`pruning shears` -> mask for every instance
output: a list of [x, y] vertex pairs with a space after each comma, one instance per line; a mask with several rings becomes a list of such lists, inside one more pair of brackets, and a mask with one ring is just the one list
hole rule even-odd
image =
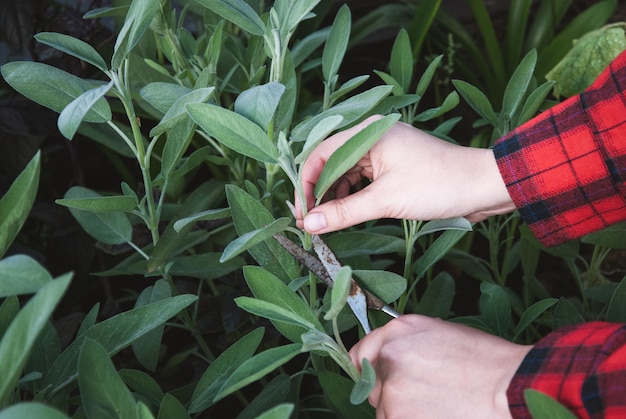
[[[316, 254], [314, 255], [281, 234], [275, 234], [274, 237], [279, 243], [285, 249], [319, 278], [329, 287], [333, 287], [336, 278], [342, 266], [335, 255], [332, 251], [319, 235], [312, 235], [312, 247]], [[351, 282], [349, 294], [347, 298], [347, 303], [361, 325], [366, 334], [370, 333], [372, 329], [369, 323], [367, 312], [368, 308], [379, 310], [395, 318], [401, 315], [382, 300], [366, 290], [363, 290], [351, 277]]]

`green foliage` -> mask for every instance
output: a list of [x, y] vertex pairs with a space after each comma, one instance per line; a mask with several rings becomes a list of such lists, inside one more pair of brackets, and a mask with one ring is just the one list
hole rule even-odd
[[[451, 142], [459, 118], [448, 116], [458, 106], [468, 106], [478, 114], [473, 126], [493, 128], [488, 143], [526, 121], [547, 105], [553, 82], [538, 82], [563, 54], [562, 46], [604, 23], [616, 6], [613, 0], [599, 2], [554, 34], [554, 23], [563, 21], [571, 1], [543, 1], [531, 17], [529, 1], [512, 1], [503, 43], [482, 1], [469, 1], [485, 43], [484, 52], [437, 0], [420, 1], [417, 5], [385, 4], [358, 18], [346, 5], [334, 9], [330, 1], [308, 0], [264, 2], [239, 0], [128, 0], [115, 7], [87, 12], [86, 19], [113, 17], [113, 35], [103, 43], [49, 31], [35, 35], [36, 42], [85, 64], [89, 77], [42, 62], [14, 61], [0, 67], [3, 78], [17, 93], [57, 113], [58, 132], [75, 144], [92, 143], [117, 170], [100, 174], [106, 186], [67, 182], [54, 195], [55, 209], [68, 212], [96, 247], [99, 257], [85, 263], [93, 273], [87, 281], [82, 272], [51, 274], [56, 263], [19, 252], [29, 241], [31, 212], [38, 196], [42, 168], [42, 152], [35, 153], [0, 199], [0, 341], [0, 417], [98, 417], [185, 418], [210, 416], [236, 404], [240, 418], [314, 417], [316, 412], [343, 417], [375, 417], [365, 400], [375, 383], [374, 367], [365, 359], [361, 374], [352, 364], [343, 339], [353, 339], [356, 320], [345, 306], [351, 279], [401, 312], [413, 312], [466, 323], [520, 343], [530, 343], [551, 328], [592, 319], [624, 321], [625, 279], [608, 278], [601, 266], [614, 249], [623, 248], [622, 224], [555, 249], [544, 249], [519, 224], [518, 216], [500, 217], [473, 226], [466, 220], [372, 222], [323, 238], [345, 264], [332, 289], [327, 289], [272, 238], [277, 233], [288, 235], [308, 250], [311, 238], [295, 227], [289, 201], [302, 196], [301, 167], [313, 148], [330, 135], [378, 113], [383, 116], [353, 137], [330, 158], [314, 191], [318, 202], [344, 173], [399, 119]], [[375, 73], [381, 85], [367, 74], [346, 77], [351, 50], [379, 28], [397, 28], [397, 35]], [[479, 67], [447, 87], [441, 73], [450, 53], [437, 46], [445, 28]], [[557, 257], [575, 286], [571, 293], [548, 292], [539, 273], [539, 260]], [[80, 288], [96, 278], [107, 292], [105, 304], [89, 302]], [[458, 312], [460, 282], [480, 294], [469, 313]], [[80, 320], [70, 335], [57, 325], [57, 314]], [[528, 394], [529, 404], [552, 410], [539, 396]], [[371, 324], [380, 325], [390, 320], [380, 313], [370, 313]], [[88, 154], [78, 156], [75, 165], [88, 165]], [[69, 302], [64, 311], [57, 309], [64, 295]], [[436, 54], [428, 58], [422, 53], [426, 46]]]

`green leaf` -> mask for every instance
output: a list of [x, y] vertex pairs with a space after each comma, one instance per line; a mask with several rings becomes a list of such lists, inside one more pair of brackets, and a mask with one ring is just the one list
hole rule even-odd
[[526, 95], [527, 90], [533, 75], [537, 59], [537, 53], [534, 49], [529, 52], [526, 55], [519, 64], [510, 79], [504, 93], [502, 108], [502, 112], [512, 118], [515, 114], [519, 106]]
[[286, 374], [280, 374], [272, 379], [269, 383], [264, 385], [262, 389], [237, 417], [237, 419], [257, 419], [260, 412], [263, 412], [272, 407], [284, 402], [288, 397], [291, 387], [290, 377]]
[[331, 94], [330, 101], [332, 103], [334, 103], [340, 98], [359, 87], [366, 81], [369, 79], [370, 75], [364, 75], [360, 76], [357, 76], [349, 80], [344, 83], [336, 90]]
[[207, 210], [196, 214], [186, 217], [180, 219], [175, 222], [173, 226], [177, 232], [188, 225], [200, 221], [208, 221], [222, 219], [230, 217], [231, 213], [229, 208], [218, 208], [216, 209]]
[[440, 272], [434, 279], [429, 282], [415, 310], [412, 310], [417, 314], [423, 314], [432, 317], [438, 317], [446, 320], [450, 314], [453, 301], [455, 294], [455, 280], [448, 272]]
[[194, 295], [180, 295], [123, 312], [96, 324], [72, 342], [54, 362], [45, 378], [44, 385], [49, 386], [53, 393], [58, 391], [73, 381], [76, 377], [76, 363], [81, 346], [86, 338], [94, 339], [104, 346], [107, 352], [111, 356], [128, 346], [139, 338], [162, 324], [198, 299]]
[[551, 307], [555, 305], [559, 301], [554, 298], [549, 298], [538, 301], [526, 309], [523, 313], [520, 319], [518, 324], [515, 329], [514, 336], [514, 340], [536, 319]]
[[322, 54], [322, 71], [324, 80], [327, 84], [331, 82], [337, 74], [345, 55], [350, 36], [351, 24], [351, 17], [350, 8], [344, 4], [338, 11], [334, 20]]
[[399, 82], [403, 93], [407, 93], [413, 78], [413, 57], [411, 45], [408, 33], [403, 27], [397, 35], [392, 47], [390, 63], [390, 73], [393, 78]]
[[190, 104], [187, 108], [191, 117], [205, 132], [214, 137], [221, 143], [241, 154], [266, 163], [276, 163], [279, 156], [277, 148], [260, 126], [246, 118], [232, 111], [210, 104]]
[[407, 282], [405, 278], [393, 272], [380, 270], [353, 270], [354, 275], [358, 277], [360, 284], [366, 289], [387, 303], [394, 301], [400, 297], [407, 287]]
[[37, 41], [57, 49], [73, 56], [94, 66], [104, 72], [107, 70], [107, 66], [101, 55], [92, 46], [81, 40], [61, 33], [45, 32], [40, 32], [34, 36]]
[[285, 90], [285, 86], [276, 82], [271, 82], [260, 86], [255, 86], [242, 92], [237, 98], [234, 105], [235, 112], [243, 116], [257, 124], [265, 131], [267, 131], [277, 109], [281, 98]]
[[351, 278], [352, 271], [349, 266], [342, 266], [333, 282], [333, 287], [331, 291], [331, 306], [324, 316], [324, 320], [331, 320], [336, 318], [346, 304], [348, 295], [351, 289], [352, 277]]
[[355, 405], [358, 405], [366, 401], [371, 391], [373, 390], [376, 383], [376, 374], [373, 366], [367, 358], [363, 358], [361, 365], [361, 376], [354, 386], [350, 396], [350, 402]]
[[70, 189], [78, 189], [71, 192], [67, 191], [71, 195], [86, 195], [88, 196], [70, 199], [68, 198], [54, 200], [56, 203], [70, 208], [97, 213], [120, 212], [129, 212], [135, 209], [138, 203], [136, 197], [124, 196], [103, 196], [89, 197], [90, 193], [84, 188], [80, 187], [74, 187]]
[[44, 327], [70, 283], [71, 274], [67, 274], [53, 281], [49, 282], [40, 289], [19, 312], [13, 320], [0, 341], [0, 379], [0, 405], [5, 405], [12, 396], [19, 377], [31, 351], [32, 347], [41, 331]]
[[546, 98], [554, 86], [554, 82], [550, 81], [544, 83], [535, 89], [527, 98], [514, 126], [519, 126], [526, 122], [535, 116], [544, 103]]
[[432, 60], [420, 78], [416, 90], [416, 94], [423, 97], [427, 89], [430, 84], [435, 73], [444, 55], [439, 55]]
[[369, 150], [391, 126], [399, 120], [400, 114], [392, 114], [373, 122], [356, 134], [334, 152], [328, 160], [319, 178], [314, 191], [315, 196], [318, 200], [327, 192], [337, 179], [338, 179], [357, 163]]
[[160, 7], [160, 0], [133, 0], [130, 6], [123, 25], [119, 32], [114, 48], [113, 56], [111, 60], [111, 66], [112, 70], [116, 70], [120, 68], [122, 61], [126, 59], [134, 48], [139, 42], [148, 28]]
[[480, 288], [481, 292], [480, 301], [480, 312], [485, 321], [494, 331], [498, 336], [505, 337], [508, 335], [511, 322], [511, 303], [508, 294], [501, 286], [492, 283], [482, 282]]
[[325, 241], [339, 258], [344, 258], [356, 256], [366, 256], [393, 253], [405, 254], [406, 244], [404, 239], [387, 234], [373, 233], [365, 231], [349, 231], [336, 233], [325, 237]]
[[39, 182], [40, 166], [41, 153], [38, 151], [25, 167], [0, 199], [0, 258], [3, 257], [10, 246], [21, 229], [27, 218], [36, 196]]
[[460, 230], [448, 230], [443, 233], [429, 246], [421, 257], [417, 260], [416, 275], [417, 278], [421, 278], [433, 265], [444, 257], [447, 253], [466, 233], [466, 231]]
[[446, 98], [441, 106], [433, 108], [426, 110], [415, 116], [414, 121], [420, 122], [424, 122], [432, 120], [437, 118], [449, 111], [455, 108], [459, 103], [459, 95], [455, 92], [451, 92]]
[[255, 381], [261, 378], [270, 372], [281, 366], [296, 356], [301, 353], [302, 344], [296, 343], [288, 345], [272, 348], [258, 354], [246, 360], [236, 368], [236, 369], [228, 378], [218, 393], [215, 397], [215, 402]]
[[35, 418], [56, 419], [69, 419], [69, 417], [55, 408], [36, 402], [23, 402], [8, 407], [0, 412], [0, 419], [31, 419]]
[[216, 396], [224, 384], [236, 369], [246, 360], [251, 358], [260, 344], [264, 333], [264, 329], [260, 328], [249, 333], [240, 339], [220, 354], [209, 366], [196, 385], [191, 398], [191, 404], [188, 411], [193, 414], [199, 412], [208, 408], [215, 402]]
[[78, 358], [78, 382], [80, 391], [81, 405], [87, 417], [114, 418], [135, 418], [135, 399], [118, 374], [105, 348], [95, 340], [85, 339]]
[[472, 225], [466, 218], [460, 217], [458, 218], [447, 219], [441, 220], [435, 220], [425, 223], [415, 236], [418, 238], [430, 234], [441, 231], [451, 230], [472, 231]]
[[[165, 326], [166, 325], [162, 324], [144, 335], [132, 344], [132, 348], [135, 355], [140, 364], [150, 371], [155, 371], [159, 358], [160, 348]], [[173, 294], [170, 286], [164, 279], [156, 281], [154, 285], [146, 288], [141, 292], [135, 303], [135, 308], [170, 298]]]
[[150, 137], [155, 137], [170, 129], [188, 115], [187, 112], [186, 105], [192, 103], [202, 103], [207, 101], [214, 90], [214, 86], [208, 88], [204, 88], [196, 89], [178, 98], [167, 111], [159, 123], [149, 133]]
[[453, 80], [452, 83], [459, 93], [464, 99], [479, 115], [487, 120], [494, 127], [498, 126], [498, 119], [486, 95], [477, 88], [466, 82], [461, 80]]
[[[131, 241], [132, 237], [132, 226], [127, 216], [121, 212], [95, 212], [82, 210], [70, 207], [70, 211], [74, 217], [87, 233], [99, 241], [108, 244], [122, 244]], [[101, 198], [101, 195], [86, 188], [76, 186], [69, 189], [65, 195], [66, 202], [76, 202], [79, 200], [89, 198]], [[114, 200], [112, 205], [119, 205], [120, 201]], [[128, 203], [128, 198], [124, 198], [121, 202]]]
[[318, 145], [332, 132], [339, 126], [344, 119], [338, 115], [332, 115], [320, 121], [309, 133], [301, 152], [294, 160], [295, 164], [300, 164], [304, 162], [309, 155], [315, 148]]
[[559, 329], [567, 325], [579, 324], [585, 322], [584, 318], [576, 306], [569, 300], [563, 297], [561, 297], [556, 305], [554, 313], [553, 326], [553, 330]]
[[322, 120], [333, 115], [338, 115], [343, 117], [343, 121], [336, 129], [340, 129], [351, 124], [359, 119], [371, 110], [391, 92], [392, 86], [377, 86], [352, 97], [334, 106], [329, 109], [301, 122], [293, 129], [292, 134], [294, 141], [304, 141], [308, 136], [310, 131]]
[[281, 404], [274, 407], [258, 416], [257, 415], [257, 419], [287, 419], [291, 418], [294, 410], [294, 404]]
[[553, 398], [539, 391], [532, 389], [526, 389], [524, 392], [524, 399], [533, 418], [540, 419], [574, 419], [578, 416], [575, 415]]
[[52, 278], [46, 269], [40, 265], [37, 261], [26, 255], [18, 255], [10, 256], [0, 261], [0, 298], [15, 295], [29, 294], [37, 292], [40, 288], [52, 280]]
[[[188, 249], [193, 241], [191, 237], [193, 225], [188, 225], [177, 231], [174, 228], [174, 220], [180, 219], [196, 213], [202, 209], [213, 206], [217, 203], [223, 201], [223, 184], [219, 181], [212, 179], [195, 188], [179, 207], [163, 232], [148, 261], [147, 268], [148, 272], [153, 272], [170, 261], [173, 256]], [[207, 238], [205, 232], [198, 237], [203, 241]]]
[[257, 316], [265, 318], [274, 322], [278, 322], [286, 324], [293, 325], [304, 328], [308, 330], [315, 329], [315, 325], [287, 308], [284, 308], [275, 304], [259, 299], [248, 297], [238, 297], [234, 299], [237, 306], [246, 311]]
[[320, 385], [323, 390], [324, 394], [328, 399], [333, 407], [339, 412], [339, 416], [343, 418], [375, 418], [375, 410], [367, 403], [363, 403], [357, 406], [350, 403], [351, 396], [354, 386], [354, 382], [344, 376], [326, 370], [322, 371], [317, 374]]
[[256, 298], [273, 304], [286, 310], [292, 313], [294, 317], [301, 318], [306, 322], [306, 327], [296, 326], [280, 321], [271, 321], [279, 332], [292, 341], [297, 342], [301, 341], [301, 335], [307, 331], [312, 324], [317, 330], [324, 330], [316, 316], [307, 304], [282, 281], [270, 272], [259, 267], [247, 266], [243, 270], [246, 281], [251, 291]]
[[139, 370], [127, 369], [123, 369], [118, 372], [125, 384], [132, 390], [154, 406], [159, 406], [165, 395], [161, 388], [154, 378], [147, 373]]
[[[226, 185], [226, 192], [236, 231], [239, 236], [251, 231], [261, 228], [273, 222], [274, 218], [264, 205], [263, 205], [242, 189], [232, 185]], [[294, 258], [279, 244], [274, 240], [270, 240], [259, 243], [247, 250], [257, 262], [263, 267], [278, 277], [286, 283], [298, 276], [298, 269]]]
[[[39, 104], [60, 113], [72, 102], [86, 92], [96, 87], [87, 81], [57, 68], [39, 62], [15, 62], [4, 64], [1, 69], [2, 74], [8, 84], [21, 94]], [[105, 99], [101, 98], [84, 116], [84, 120], [88, 122], [101, 123], [110, 119], [110, 108]]]
[[225, 19], [233, 23], [240, 28], [251, 34], [261, 36], [265, 33], [265, 25], [252, 7], [242, 0], [197, 0], [198, 3], [214, 13], [216, 13]]
[[259, 243], [271, 238], [275, 234], [284, 231], [291, 223], [291, 218], [283, 217], [274, 221], [265, 227], [245, 233], [228, 244], [224, 250], [220, 262], [222, 263], [232, 259], [236, 256]]
[[183, 97], [193, 92], [190, 88], [174, 83], [160, 82], [152, 82], [141, 88], [139, 92], [141, 97], [152, 106], [164, 114], [174, 105], [179, 98]]
[[607, 309], [606, 317], [606, 321], [613, 322], [626, 322], [626, 277], [622, 279], [615, 289], [612, 295], [609, 303]]
[[622, 223], [615, 224], [604, 229], [587, 235], [581, 238], [581, 242], [601, 246], [608, 247], [614, 249], [626, 249], [626, 244], [623, 236], [626, 234], [626, 222], [620, 222]]
[[158, 419], [167, 419], [171, 418], [184, 419], [189, 419], [190, 417], [182, 403], [178, 399], [169, 393], [164, 396], [162, 403], [160, 405], [158, 415]]

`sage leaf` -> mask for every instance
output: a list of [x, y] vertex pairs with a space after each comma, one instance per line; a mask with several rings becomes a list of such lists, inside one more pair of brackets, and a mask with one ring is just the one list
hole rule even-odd
[[354, 270], [353, 274], [359, 279], [359, 283], [366, 289], [387, 303], [389, 303], [396, 300], [403, 294], [407, 287], [407, 282], [404, 277], [393, 272], [380, 270]]
[[95, 193], [85, 188], [76, 186], [71, 188], [65, 195], [84, 196], [79, 198], [65, 198], [55, 200], [55, 203], [71, 208], [98, 213], [117, 212], [129, 212], [136, 208], [138, 203], [136, 198], [129, 196], [98, 196], [90, 197]]
[[81, 40], [65, 34], [49, 32], [40, 32], [34, 36], [37, 41], [52, 47], [58, 50], [71, 55], [94, 66], [104, 72], [107, 71], [107, 66], [101, 55], [89, 44]]
[[402, 28], [398, 33], [392, 47], [390, 63], [389, 62], [391, 76], [399, 83], [403, 93], [407, 93], [412, 80], [413, 72], [413, 57], [410, 39], [406, 29]]
[[606, 317], [606, 321], [613, 322], [626, 322], [626, 277], [622, 279], [615, 289], [612, 295], [609, 303], [607, 309]]
[[279, 156], [279, 153], [275, 145], [261, 127], [248, 119], [232, 111], [210, 104], [195, 104], [186, 106], [192, 119], [206, 132], [228, 147], [241, 154], [266, 163], [276, 163]]
[[333, 287], [331, 293], [331, 307], [324, 316], [324, 320], [331, 320], [336, 318], [346, 304], [348, 295], [350, 291], [352, 278], [352, 271], [349, 266], [342, 266], [333, 282]]
[[356, 382], [350, 395], [350, 402], [355, 405], [359, 405], [365, 401], [374, 387], [376, 382], [376, 374], [374, 368], [367, 358], [363, 358], [361, 365], [361, 378]]
[[524, 398], [532, 417], [537, 418], [566, 419], [575, 419], [576, 416], [556, 400], [549, 396], [537, 390], [531, 389], [526, 389], [524, 392]]
[[159, 408], [157, 419], [162, 419], [175, 418], [186, 419], [190, 419], [190, 417], [185, 406], [181, 403], [179, 399], [169, 393], [164, 396]]
[[294, 325], [292, 321], [286, 322], [278, 320], [272, 322], [278, 331], [293, 342], [300, 342], [302, 334], [313, 327], [318, 330], [324, 330], [316, 315], [308, 305], [281, 280], [268, 271], [260, 267], [248, 266], [243, 269], [245, 279], [252, 293], [257, 299], [265, 301], [282, 308], [292, 313], [295, 318], [304, 320], [303, 325]]
[[370, 75], [363, 75], [361, 76], [357, 76], [349, 80], [344, 83], [336, 90], [332, 93], [330, 99], [331, 103], [335, 102], [340, 98], [345, 95], [359, 87], [366, 81], [369, 79]]
[[500, 286], [492, 283], [484, 282], [480, 285], [481, 295], [479, 301], [481, 314], [486, 323], [491, 327], [498, 336], [506, 337], [509, 331], [509, 327], [511, 323], [511, 304], [507, 292]]
[[467, 232], [463, 230], [447, 230], [438, 237], [435, 240], [426, 250], [422, 256], [417, 260], [416, 275], [417, 278], [421, 278], [433, 265], [444, 257], [447, 253]]
[[464, 99], [479, 115], [487, 120], [494, 127], [498, 126], [498, 119], [487, 97], [479, 89], [464, 81], [460, 80], [453, 80], [452, 82], [455, 88]]
[[217, 401], [230, 394], [261, 378], [270, 372], [284, 364], [301, 353], [302, 344], [294, 343], [288, 345], [272, 348], [258, 354], [244, 361], [228, 378], [216, 396], [214, 400]]
[[276, 82], [271, 82], [260, 86], [256, 86], [246, 90], [239, 95], [235, 101], [234, 108], [236, 112], [259, 125], [263, 130], [267, 131], [277, 109], [281, 98], [285, 90], [285, 86]]
[[339, 115], [332, 115], [321, 120], [310, 132], [299, 155], [295, 157], [294, 161], [297, 165], [303, 163], [309, 155], [315, 148], [320, 143], [332, 132], [336, 129], [343, 120], [343, 118]]
[[238, 307], [254, 315], [278, 322], [294, 325], [308, 329], [315, 329], [315, 325], [287, 308], [284, 308], [275, 304], [259, 299], [248, 297], [238, 297], [234, 300]]
[[123, 25], [119, 32], [114, 46], [113, 55], [111, 61], [111, 69], [115, 70], [119, 69], [122, 62], [129, 56], [131, 52], [139, 42], [148, 28], [160, 7], [160, 0], [133, 0], [129, 8]]
[[110, 356], [125, 348], [142, 336], [165, 322], [177, 314], [183, 309], [197, 300], [197, 296], [189, 295], [180, 295], [123, 312], [96, 324], [72, 341], [51, 366], [44, 379], [44, 386], [49, 386], [52, 393], [59, 391], [73, 381], [76, 377], [76, 364], [81, 347], [86, 338], [95, 339], [105, 348]]
[[82, 407], [88, 417], [110, 417], [129, 418], [135, 416], [135, 399], [118, 374], [105, 348], [95, 340], [85, 339], [78, 358], [78, 380]]
[[245, 233], [236, 239], [230, 242], [226, 247], [223, 252], [220, 262], [225, 262], [231, 259], [255, 245], [270, 238], [275, 234], [285, 230], [291, 223], [291, 218], [283, 217], [274, 221], [265, 227]]
[[191, 93], [192, 89], [175, 83], [161, 82], [152, 82], [141, 88], [139, 92], [141, 97], [152, 106], [164, 114], [171, 108], [178, 99]]
[[[69, 207], [71, 213], [85, 231], [97, 240], [107, 244], [120, 244], [129, 242], [132, 238], [132, 226], [127, 216], [121, 212], [95, 212]], [[99, 194], [86, 188], [80, 187], [72, 187], [65, 193], [65, 199], [75, 202], [81, 199], [88, 198], [101, 198]], [[121, 202], [127, 202], [129, 197], [124, 197]], [[113, 201], [116, 206], [121, 201]]]
[[191, 404], [188, 411], [193, 414], [206, 409], [214, 403], [217, 394], [232, 373], [246, 360], [252, 357], [259, 345], [264, 334], [264, 328], [259, 328], [247, 334], [221, 353], [209, 366], [202, 375], [195, 387], [191, 399]]
[[249, 33], [255, 35], [262, 36], [265, 31], [265, 25], [254, 9], [243, 0], [197, 0], [197, 2], [212, 11]]
[[40, 165], [41, 154], [38, 150], [1, 198], [0, 199], [0, 258], [4, 256], [6, 252], [11, 245], [24, 224], [28, 216], [35, 199], [39, 183]]
[[514, 340], [536, 319], [547, 310], [558, 302], [558, 299], [554, 298], [548, 298], [536, 302], [529, 307], [523, 312], [517, 325], [515, 329], [514, 336]]
[[440, 231], [451, 230], [472, 231], [472, 224], [466, 219], [462, 217], [449, 219], [439, 220], [435, 220], [425, 223], [416, 235], [417, 238]]
[[288, 419], [291, 417], [294, 410], [294, 404], [280, 404], [263, 413], [256, 418], [261, 419]]
[[45, 268], [29, 256], [18, 254], [0, 260], [0, 299], [8, 296], [35, 293], [43, 286], [52, 280], [51, 276]]
[[333, 22], [322, 56], [322, 71], [324, 79], [328, 84], [337, 74], [345, 55], [350, 35], [351, 25], [351, 17], [350, 8], [344, 4], [338, 11]]
[[400, 114], [392, 114], [373, 122], [356, 134], [334, 152], [328, 160], [319, 178], [314, 191], [315, 196], [318, 200], [329, 190], [333, 183], [355, 165], [369, 150], [391, 126], [399, 120]]
[[[232, 185], [226, 185], [226, 193], [232, 216], [236, 232], [240, 236], [250, 231], [262, 228], [267, 225], [273, 222], [274, 218], [264, 205], [242, 189]], [[294, 278], [300, 275], [294, 258], [279, 244], [274, 240], [267, 240], [247, 249], [254, 259], [263, 267], [286, 283], [290, 282]]]
[[[59, 130], [63, 136], [70, 140], [73, 138], [79, 127], [92, 107], [101, 100], [106, 93], [112, 88], [114, 82], [109, 83], [85, 92], [75, 99], [67, 106], [63, 110], [60, 114], [57, 123]], [[112, 116], [110, 108], [105, 101], [104, 114], [105, 122], [111, 121]]]
[[206, 102], [214, 90], [214, 86], [213, 87], [205, 88], [196, 89], [178, 98], [167, 111], [159, 123], [149, 133], [150, 137], [154, 137], [159, 135], [170, 129], [175, 125], [183, 118], [187, 116], [186, 105], [192, 103], [201, 103]]
[[581, 242], [601, 246], [609, 247], [613, 249], [626, 249], [626, 243], [624, 239], [624, 235], [626, 232], [626, 222], [622, 222], [610, 226], [599, 231], [586, 235], [581, 238]]
[[0, 411], [0, 419], [30, 419], [35, 418], [58, 419], [69, 419], [69, 417], [55, 408], [36, 402], [24, 402], [22, 403], [14, 404]]
[[338, 104], [298, 124], [292, 131], [292, 139], [295, 141], [304, 141], [308, 136], [310, 131], [322, 120], [332, 115], [338, 115], [343, 117], [343, 121], [337, 128], [339, 129], [351, 124], [356, 121], [371, 110], [391, 92], [392, 86], [377, 86], [373, 88], [353, 96]]
[[37, 338], [49, 319], [68, 286], [72, 275], [66, 274], [53, 281], [50, 281], [39, 290], [19, 312], [13, 320], [0, 341], [0, 374], [2, 378], [0, 382], [0, 405], [6, 405], [13, 393], [19, 377]]
[[[52, 66], [36, 62], [16, 62], [5, 63], [1, 68], [2, 75], [8, 84], [18, 92], [33, 101], [58, 113], [62, 112], [64, 108], [84, 93], [95, 87], [92, 83]], [[88, 122], [101, 123], [110, 120], [110, 108], [105, 99], [101, 97], [84, 116], [84, 121]]]
[[554, 312], [553, 323], [553, 330], [556, 330], [565, 326], [583, 323], [585, 320], [578, 308], [567, 298], [561, 297], [556, 305]]
[[428, 284], [416, 308], [413, 312], [438, 318], [447, 319], [451, 312], [451, 308], [455, 294], [455, 280], [448, 272], [440, 272]]
[[502, 112], [512, 118], [516, 113], [518, 108], [522, 101], [526, 96], [526, 92], [533, 76], [535, 67], [537, 60], [537, 53], [534, 49], [529, 52], [526, 55], [519, 64], [512, 75], [506, 87], [504, 94], [502, 108]]
[[231, 213], [229, 208], [219, 208], [215, 209], [208, 210], [186, 217], [180, 219], [175, 222], [173, 226], [175, 231], [179, 232], [183, 228], [189, 224], [194, 223], [198, 221], [208, 221], [222, 219], [230, 217]]
[[544, 83], [538, 87], [528, 96], [520, 113], [516, 121], [515, 127], [521, 125], [535, 116], [540, 109], [554, 85], [554, 81], [549, 81]]
[[444, 55], [439, 55], [432, 60], [429, 64], [426, 69], [422, 74], [416, 88], [416, 93], [421, 99], [426, 92], [426, 90], [430, 84], [435, 73]]

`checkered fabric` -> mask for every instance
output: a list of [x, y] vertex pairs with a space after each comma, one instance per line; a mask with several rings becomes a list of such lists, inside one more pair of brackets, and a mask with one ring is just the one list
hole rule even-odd
[[514, 418], [532, 418], [525, 404], [523, 393], [525, 389], [531, 388], [547, 394], [560, 402], [580, 418], [626, 418], [626, 325], [600, 322], [590, 322], [578, 325], [566, 327], [550, 334], [538, 343], [525, 358], [509, 386], [507, 393], [511, 413]]
[[522, 217], [536, 237], [546, 246], [555, 245], [581, 236], [626, 219], [626, 52], [618, 56], [584, 93], [570, 98], [541, 114], [497, 141], [494, 150], [498, 165], [509, 192]]

